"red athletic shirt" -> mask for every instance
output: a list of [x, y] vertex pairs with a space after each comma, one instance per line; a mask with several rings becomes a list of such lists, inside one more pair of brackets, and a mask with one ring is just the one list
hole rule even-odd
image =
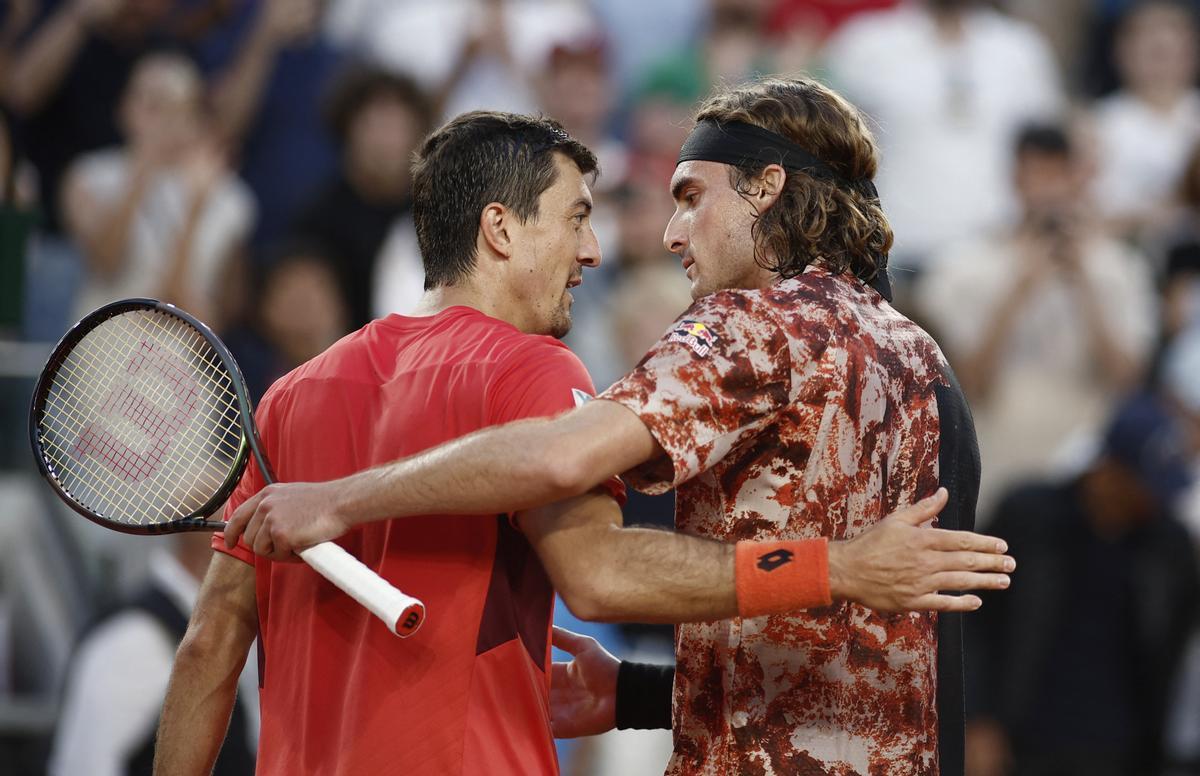
[[[526, 539], [504, 516], [415, 516], [373, 523], [352, 531], [338, 542], [387, 580], [426, 603], [428, 619], [416, 635], [400, 640], [372, 615], [303, 563], [275, 563], [253, 556], [242, 544], [229, 554], [255, 565], [259, 628], [262, 724], [257, 769], [259, 776], [405, 774], [553, 774], [558, 772], [548, 713], [549, 645], [553, 592], [543, 568]], [[390, 317], [373, 322], [278, 381], [265, 395], [256, 415], [266, 453], [280, 481], [325, 481], [411, 454], [486, 427], [524, 418], [553, 415], [576, 405], [578, 392], [594, 393], [590, 378], [579, 360], [556, 339], [529, 335], [471, 308], [454, 307], [428, 318]], [[264, 485], [252, 463], [226, 508], [231, 510]], [[609, 486], [620, 501], [625, 494], [616, 479]], [[213, 548], [226, 552], [219, 534]]]

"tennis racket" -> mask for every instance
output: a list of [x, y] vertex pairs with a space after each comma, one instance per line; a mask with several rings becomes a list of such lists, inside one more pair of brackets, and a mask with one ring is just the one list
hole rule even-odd
[[[127, 299], [103, 306], [77, 323], [55, 348], [36, 384], [30, 412], [30, 439], [40, 471], [58, 495], [79, 514], [109, 529], [143, 535], [222, 529], [225, 523], [207, 519], [230, 497], [252, 454], [268, 484], [276, 479], [261, 447], [244, 379], [229, 351], [208, 327], [176, 306], [149, 299]], [[424, 604], [393, 587], [334, 542], [326, 542], [298, 552], [305, 562], [376, 615], [399, 637], [413, 635], [424, 621]]]

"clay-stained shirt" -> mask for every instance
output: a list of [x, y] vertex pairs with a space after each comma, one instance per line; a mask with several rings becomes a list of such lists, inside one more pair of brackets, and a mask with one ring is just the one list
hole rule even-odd
[[[852, 538], [900, 506], [931, 494], [938, 487], [939, 425], [936, 386], [948, 383], [946, 361], [932, 338], [854, 277], [814, 268], [762, 290], [725, 290], [695, 302], [630, 374], [601, 395], [635, 411], [667, 453], [628, 474], [628, 483], [651, 494], [677, 487], [677, 529], [720, 540]], [[840, 603], [795, 614], [680, 625], [676, 633], [677, 670], [673, 706], [675, 748], [668, 774], [811, 774], [896, 776], [937, 774], [936, 648], [937, 622], [935, 614], [879, 614], [853, 603]]]

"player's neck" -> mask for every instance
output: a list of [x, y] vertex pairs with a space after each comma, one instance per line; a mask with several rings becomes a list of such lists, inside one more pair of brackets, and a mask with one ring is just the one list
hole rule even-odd
[[510, 319], [505, 306], [496, 302], [493, 297], [468, 282], [452, 286], [443, 286], [426, 290], [417, 305], [409, 315], [416, 317], [432, 316], [452, 307], [469, 307], [495, 318], [506, 321], [519, 328], [519, 323]]

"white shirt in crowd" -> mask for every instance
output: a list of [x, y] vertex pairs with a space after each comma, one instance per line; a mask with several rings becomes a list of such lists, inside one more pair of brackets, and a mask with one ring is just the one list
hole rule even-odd
[[[406, 73], [434, 92], [446, 81], [466, 42], [487, 19], [481, 0], [442, 0], [438, 2], [398, 2], [394, 0], [341, 0], [328, 18], [327, 27], [332, 37], [389, 70]], [[536, 112], [539, 106], [530, 79], [543, 70], [555, 45], [587, 38], [597, 33], [597, 23], [585, 4], [576, 0], [511, 0], [504, 4], [504, 20], [513, 71], [494, 61], [476, 61], [444, 104], [445, 118], [470, 110], [487, 109], [526, 113]]]
[[[123, 776], [130, 757], [147, 742], [158, 723], [178, 643], [153, 616], [139, 608], [121, 612], [96, 627], [80, 644], [67, 677], [60, 718], [48, 765], [49, 776]], [[156, 587], [164, 592], [181, 611], [190, 612], [198, 598], [199, 582], [166, 550], [156, 550], [149, 559], [149, 575]], [[258, 741], [257, 666], [250, 659], [239, 680], [240, 697], [247, 715], [247, 741]]]
[[876, 182], [896, 237], [893, 266], [920, 266], [937, 247], [1003, 223], [1015, 212], [1011, 186], [1011, 163], [1016, 132], [1029, 120], [1053, 116], [1063, 105], [1058, 68], [1047, 44], [1034, 27], [985, 8], [967, 13], [962, 42], [948, 44], [938, 34], [930, 14], [914, 3], [889, 11], [866, 14], [848, 23], [829, 43], [824, 54], [832, 84], [872, 117], [882, 152], [882, 164]]
[[[178, 172], [164, 170], [155, 175], [145, 191], [132, 224], [124, 263], [111, 278], [88, 275], [77, 301], [77, 312], [82, 315], [108, 302], [123, 298], [158, 295], [163, 287], [190, 204], [187, 186]], [[188, 286], [205, 299], [217, 299], [222, 272], [234, 249], [246, 239], [255, 221], [256, 205], [248, 187], [234, 175], [225, 175], [214, 187], [203, 210], [191, 251], [187, 275]], [[131, 183], [133, 165], [129, 153], [120, 149], [110, 149], [86, 154], [77, 161], [71, 173], [93, 201], [115, 203], [121, 200]]]
[[1151, 208], [1169, 203], [1179, 183], [1187, 162], [1200, 139], [1200, 90], [1187, 93], [1171, 110], [1161, 111], [1128, 93], [1118, 93], [1099, 101], [1094, 110], [1097, 149], [1096, 160], [1098, 169], [1094, 184], [1094, 199], [1106, 216], [1118, 218], [1140, 215]]
[[[1069, 443], [1098, 433], [1117, 397], [1104, 385], [1077, 292], [1057, 275], [1039, 285], [1017, 314], [986, 397], [971, 399], [983, 466], [978, 514], [984, 522], [1006, 488], [1025, 479], [1044, 476], [1066, 461]], [[932, 257], [916, 291], [918, 310], [933, 328], [952, 365], [965, 353], [978, 351], [1000, 304], [1007, 298], [1018, 279], [1019, 257], [1011, 237], [963, 241]], [[1144, 364], [1156, 335], [1157, 303], [1147, 260], [1115, 240], [1093, 235], [1086, 247], [1081, 263], [1104, 316], [1106, 332], [1123, 352]]]

